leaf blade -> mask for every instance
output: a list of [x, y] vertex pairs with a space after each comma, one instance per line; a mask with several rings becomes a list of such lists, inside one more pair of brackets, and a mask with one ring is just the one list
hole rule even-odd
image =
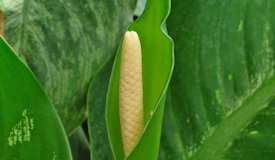
[[1, 70], [0, 77], [0, 108], [1, 112], [0, 119], [0, 127], [1, 131], [0, 136], [0, 149], [2, 152], [0, 156], [1, 159], [34, 159], [32, 158], [41, 159], [45, 158], [52, 159], [72, 159], [64, 128], [63, 128], [60, 120], [50, 100], [33, 74], [17, 56], [1, 36], [0, 39], [0, 66]]
[[[200, 153], [204, 149], [210, 151], [211, 145], [207, 141], [217, 132], [221, 133], [220, 129], [222, 125], [226, 131], [225, 122], [244, 104], [246, 100], [259, 90], [264, 83], [270, 82], [274, 74], [273, 55], [274, 42], [273, 37], [274, 24], [272, 20], [274, 14], [270, 7], [273, 7], [274, 3], [270, 1], [235, 1], [215, 1], [211, 0], [205, 1], [187, 1], [183, 2], [175, 0], [172, 3], [172, 10], [171, 15], [167, 22], [169, 32], [171, 36], [175, 41], [176, 46], [175, 50], [176, 62], [174, 74], [171, 81], [171, 106], [173, 119], [164, 119], [175, 125], [174, 130], [178, 131], [181, 140], [182, 148], [172, 148], [177, 145], [166, 136], [162, 139], [162, 143], [165, 149], [166, 159], [172, 154], [179, 155], [183, 152], [187, 153], [181, 159], [203, 158], [196, 155]], [[213, 156], [212, 159], [240, 159], [249, 157], [253, 159], [259, 158], [260, 152], [255, 156], [248, 155], [247, 151], [251, 152], [255, 149], [254, 142], [261, 146], [268, 145], [273, 148], [264, 138], [261, 145], [259, 139], [249, 133], [255, 134], [260, 133], [256, 136], [271, 136], [272, 134], [263, 135], [262, 130], [253, 127], [257, 121], [257, 126], [265, 126], [262, 119], [252, 118], [257, 115], [253, 110], [246, 115], [249, 120], [241, 118], [243, 129], [238, 130], [236, 127], [231, 127], [232, 130], [237, 129], [238, 134], [235, 134], [235, 138], [227, 137], [227, 144], [227, 145], [214, 142], [222, 148], [215, 147], [220, 157]], [[269, 109], [265, 109], [266, 105], [260, 105], [256, 112], [261, 113], [263, 109], [271, 112], [272, 105], [270, 104]], [[269, 157], [272, 159], [273, 154], [266, 154], [263, 148], [263, 157]], [[169, 135], [168, 127], [163, 129], [163, 135]], [[273, 96], [269, 96], [269, 100], [263, 98], [263, 103], [270, 102]], [[212, 155], [204, 153], [204, 160]], [[236, 126], [240, 125], [235, 120]], [[269, 113], [270, 118], [274, 117]], [[243, 121], [248, 123], [245, 126]], [[206, 146], [210, 147], [208, 150]]]

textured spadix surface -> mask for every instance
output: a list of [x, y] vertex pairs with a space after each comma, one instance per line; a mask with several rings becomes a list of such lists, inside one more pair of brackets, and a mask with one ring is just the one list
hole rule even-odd
[[122, 138], [125, 157], [127, 157], [135, 145], [139, 138], [144, 128], [143, 98], [142, 79], [142, 60], [141, 47], [138, 35], [136, 32], [132, 31], [131, 32], [127, 31], [124, 38], [122, 46], [121, 57], [121, 62], [119, 88], [119, 107], [121, 128]]

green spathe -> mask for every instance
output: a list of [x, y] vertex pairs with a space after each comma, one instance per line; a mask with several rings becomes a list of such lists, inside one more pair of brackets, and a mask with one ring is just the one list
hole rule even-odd
[[[170, 11], [170, 1], [168, 0], [163, 1], [149, 0], [147, 3], [145, 10], [141, 16], [136, 22], [129, 26], [128, 31], [135, 31], [139, 36], [141, 44], [142, 54], [143, 93], [144, 95], [144, 122], [146, 126], [144, 131], [139, 141], [133, 150], [127, 158], [128, 159], [145, 159], [152, 160], [157, 159], [158, 155], [163, 112], [167, 88], [172, 72], [174, 59], [173, 58], [173, 42], [162, 29], [164, 21], [165, 21]], [[118, 97], [119, 93], [118, 90], [120, 66], [121, 48], [120, 46], [115, 61], [109, 86], [107, 101], [107, 108], [106, 115], [108, 131], [111, 144], [115, 159], [120, 160], [125, 158], [123, 148], [120, 129]]]

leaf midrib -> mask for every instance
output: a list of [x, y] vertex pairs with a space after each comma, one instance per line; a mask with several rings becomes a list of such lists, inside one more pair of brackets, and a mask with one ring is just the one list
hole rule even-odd
[[249, 96], [246, 99], [243, 104], [242, 104], [230, 115], [223, 120], [216, 128], [214, 133], [209, 137], [198, 151], [194, 155], [190, 160], [202, 160], [200, 159], [208, 160], [212, 160], [217, 158], [229, 145], [238, 135], [240, 131], [248, 125], [251, 120], [258, 112], [267, 107], [268, 104], [275, 93], [275, 76], [273, 76], [265, 81], [264, 81], [262, 85]]

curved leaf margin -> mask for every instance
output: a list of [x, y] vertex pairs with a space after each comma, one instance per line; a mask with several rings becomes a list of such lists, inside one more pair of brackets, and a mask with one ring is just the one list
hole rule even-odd
[[[169, 63], [170, 69], [162, 88], [161, 92], [157, 98], [156, 102], [149, 102], [147, 106], [146, 103], [146, 87], [151, 88], [146, 85], [146, 78], [143, 79], [144, 97], [144, 104], [145, 122], [146, 126], [139, 141], [133, 150], [127, 158], [128, 159], [156, 159], [158, 155], [158, 151], [160, 139], [160, 134], [161, 130], [163, 113], [166, 95], [167, 90], [169, 82], [171, 78], [174, 65], [174, 44], [172, 39], [168, 36], [166, 28], [165, 22], [170, 12], [171, 4], [170, 0], [164, 1], [157, 4], [157, 0], [154, 4], [154, 0], [149, 0], [146, 5], [145, 11], [139, 19], [134, 23], [128, 27], [127, 31], [135, 31], [139, 34], [142, 46], [143, 60], [143, 75], [146, 74], [144, 68], [151, 70], [146, 67], [146, 63], [144, 63], [145, 58], [143, 57], [148, 50], [144, 52], [144, 48], [149, 49], [143, 46], [146, 45], [144, 40], [146, 35], [148, 35], [148, 31], [149, 29], [149, 35], [153, 32], [157, 33], [156, 27], [155, 25], [160, 25], [160, 37], [163, 36], [165, 37], [157, 43], [154, 47], [159, 47], [160, 43], [166, 44], [168, 49], [167, 51], [172, 54], [170, 56], [171, 62]], [[118, 108], [111, 107], [115, 105], [118, 106], [118, 92], [116, 94], [112, 94], [114, 90], [118, 91], [118, 87], [117, 83], [119, 80], [119, 76], [118, 72], [115, 75], [115, 71], [119, 71], [120, 69], [120, 63], [121, 43], [114, 64], [108, 91], [107, 99], [107, 103], [106, 116], [108, 132], [111, 145], [114, 155], [115, 159], [125, 159], [124, 154], [121, 136]], [[151, 17], [153, 15], [149, 12], [155, 12], [155, 10], [160, 11], [163, 15], [159, 14], [160, 18], [153, 22], [155, 24], [149, 26], [150, 23], [142, 23], [145, 21], [151, 21], [150, 15]], [[157, 71], [161, 74], [163, 74], [163, 70], [157, 68]], [[158, 136], [150, 133], [152, 132], [156, 132], [157, 130]], [[148, 145], [148, 141], [153, 143], [153, 147], [150, 145]], [[146, 26], [147, 30], [144, 30], [144, 26]], [[147, 39], [146, 38], [147, 42], [152, 42]], [[155, 105], [149, 105], [153, 103]], [[114, 126], [115, 120], [116, 124]], [[117, 123], [119, 121], [119, 126]], [[160, 87], [156, 88], [159, 89]]]

